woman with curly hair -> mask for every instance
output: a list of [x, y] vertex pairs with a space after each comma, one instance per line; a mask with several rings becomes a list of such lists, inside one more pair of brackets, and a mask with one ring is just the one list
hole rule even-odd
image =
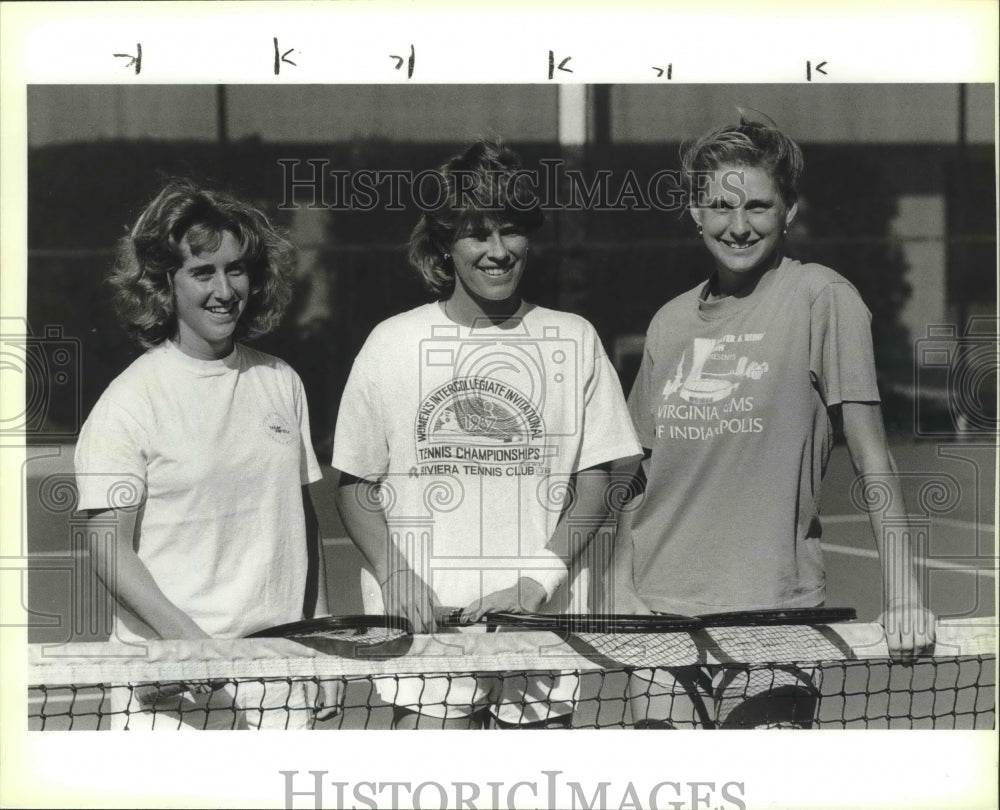
[[[616, 375], [591, 324], [578, 316], [525, 302], [518, 292], [527, 266], [531, 235], [542, 225], [543, 215], [526, 172], [508, 147], [480, 141], [439, 168], [444, 204], [422, 213], [410, 237], [410, 262], [437, 300], [384, 321], [375, 328], [356, 359], [341, 403], [334, 443], [333, 466], [342, 472], [337, 502], [349, 534], [371, 565], [362, 578], [366, 610], [405, 614], [419, 630], [435, 630], [436, 614], [446, 608], [469, 624], [489, 611], [558, 612], [581, 609], [585, 588], [569, 574], [605, 515], [609, 464], [639, 454]], [[479, 728], [494, 714], [499, 727], [559, 726], [570, 722], [578, 679], [562, 674], [547, 678], [453, 678], [447, 683], [411, 678], [379, 682], [383, 697], [395, 705], [395, 727]]]
[[[187, 180], [174, 180], [157, 195], [120, 243], [118, 261], [110, 277], [123, 326], [146, 350], [104, 392], [82, 428], [75, 455], [80, 507], [95, 521], [117, 520], [117, 536], [112, 544], [100, 542], [101, 532], [91, 532], [91, 562], [118, 603], [114, 635], [120, 640], [232, 638], [327, 610], [318, 527], [306, 485], [322, 477], [310, 443], [307, 404], [299, 377], [285, 362], [239, 343], [276, 327], [290, 298], [293, 250], [259, 211], [229, 195], [202, 189]], [[181, 725], [205, 718], [204, 708], [233, 698], [210, 687], [197, 687], [156, 709], [161, 715], [170, 709]], [[122, 717], [133, 729], [152, 719], [131, 691]], [[267, 725], [267, 712], [244, 712], [239, 723]], [[315, 706], [335, 705], [338, 694], [316, 696]]]

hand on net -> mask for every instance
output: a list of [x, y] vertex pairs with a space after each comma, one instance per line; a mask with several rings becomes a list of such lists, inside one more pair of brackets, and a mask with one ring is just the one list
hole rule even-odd
[[460, 622], [464, 624], [475, 623], [487, 613], [505, 612], [510, 613], [536, 613], [547, 600], [546, 593], [542, 585], [531, 577], [521, 577], [516, 585], [489, 594], [463, 608], [458, 615]]
[[933, 644], [935, 639], [935, 622], [937, 617], [919, 601], [913, 602], [901, 602], [890, 604], [879, 617], [878, 622], [883, 626], [890, 655], [895, 660], [908, 660]]
[[338, 678], [333, 680], [320, 680], [319, 689], [316, 699], [315, 706], [316, 719], [320, 721], [328, 720], [340, 714], [343, 709], [344, 695], [345, 691], [344, 682]]
[[387, 614], [401, 616], [409, 620], [415, 633], [431, 633], [437, 629], [435, 616], [439, 608], [437, 598], [429, 586], [411, 569], [406, 568], [393, 571], [382, 584], [383, 603]]

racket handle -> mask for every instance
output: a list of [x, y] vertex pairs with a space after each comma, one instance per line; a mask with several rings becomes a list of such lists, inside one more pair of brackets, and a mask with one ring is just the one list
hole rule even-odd
[[463, 608], [459, 607], [439, 606], [435, 610], [435, 620], [438, 625], [444, 627], [450, 627], [463, 626], [459, 618]]

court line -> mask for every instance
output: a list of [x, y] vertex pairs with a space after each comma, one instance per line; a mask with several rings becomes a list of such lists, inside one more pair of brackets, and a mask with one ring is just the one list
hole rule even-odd
[[[995, 525], [959, 519], [940, 517], [932, 517], [931, 524], [963, 529], [978, 529], [995, 534], [996, 529]], [[821, 515], [820, 519], [822, 523], [831, 525], [857, 523], [869, 523], [869, 517], [864, 514], [846, 514], [844, 515]]]
[[[24, 555], [14, 556], [10, 555], [0, 556], [0, 564], [4, 560], [16, 560], [29, 562], [33, 559], [60, 558], [71, 558], [75, 554], [72, 550], [46, 550], [32, 551]], [[350, 546], [354, 545], [349, 537], [343, 536], [339, 537], [323, 537], [323, 546]], [[89, 558], [89, 550], [84, 547], [74, 552], [82, 558]], [[9, 570], [18, 570], [14, 567]], [[1, 564], [0, 568], [5, 568]]]
[[[832, 552], [872, 558], [877, 558], [877, 551], [869, 549], [860, 549], [829, 543], [821, 543], [823, 548]], [[831, 524], [869, 523], [867, 515], [826, 515], [821, 517], [822, 523]], [[323, 537], [323, 546], [352, 546], [353, 542], [346, 535], [336, 537]], [[69, 551], [38, 551], [27, 554], [27, 559], [35, 558], [64, 557], [71, 556]], [[935, 519], [935, 523], [956, 525], [965, 528], [974, 528], [976, 524], [966, 521], [939, 519]], [[946, 568], [954, 565], [957, 570], [967, 570], [956, 564], [947, 563], [943, 561], [936, 561], [938, 566]], [[994, 526], [980, 525], [979, 528], [993, 532]], [[81, 550], [83, 556], [88, 556], [87, 549]]]
[[[917, 564], [929, 568], [952, 571], [958, 573], [977, 575], [982, 575], [994, 578], [998, 575], [995, 569], [982, 567], [973, 567], [945, 560], [931, 559], [916, 559]], [[861, 557], [878, 560], [878, 552], [873, 549], [862, 549], [830, 543], [821, 543], [822, 549], [827, 552], [843, 554], [849, 556]]]

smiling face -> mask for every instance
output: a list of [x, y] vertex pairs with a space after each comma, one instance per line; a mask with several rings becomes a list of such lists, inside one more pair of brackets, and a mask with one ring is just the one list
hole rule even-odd
[[245, 310], [251, 291], [249, 270], [243, 260], [243, 250], [232, 232], [224, 231], [217, 247], [194, 255], [186, 236], [180, 243], [182, 264], [173, 274], [171, 283], [174, 295], [177, 324], [177, 344], [185, 354], [202, 359], [220, 359], [232, 352], [237, 322]]
[[771, 174], [764, 168], [752, 166], [723, 165], [712, 173], [706, 186], [698, 190], [691, 211], [693, 217], [703, 231], [702, 237], [716, 264], [720, 290], [727, 293], [735, 291], [777, 265], [781, 261], [784, 233], [795, 217], [797, 205], [787, 206]]
[[499, 304], [518, 303], [517, 290], [525, 269], [528, 250], [528, 237], [523, 230], [509, 223], [498, 225], [484, 225], [465, 233], [453, 242], [449, 250], [455, 271], [455, 290], [451, 300], [456, 307], [489, 312]]

